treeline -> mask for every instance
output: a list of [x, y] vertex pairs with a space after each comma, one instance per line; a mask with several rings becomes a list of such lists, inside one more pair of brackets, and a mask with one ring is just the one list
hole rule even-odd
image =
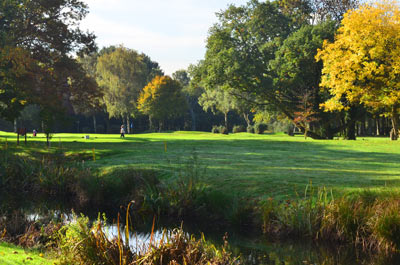
[[392, 139], [397, 139], [400, 124], [398, 112], [400, 75], [397, 64], [400, 51], [399, 7], [393, 2], [361, 4], [356, 0], [343, 1], [313, 0], [285, 0], [265, 1], [251, 0], [244, 6], [231, 6], [217, 14], [218, 22], [210, 28], [204, 59], [188, 68], [166, 76], [158, 64], [147, 55], [123, 46], [113, 46], [97, 49], [94, 34], [82, 32], [77, 26], [89, 11], [87, 5], [80, 1], [71, 0], [53, 1], [3, 1], [0, 5], [0, 129], [15, 130], [19, 127], [41, 130], [48, 135], [53, 132], [117, 133], [122, 123], [129, 132], [173, 130], [199, 130], [210, 131], [212, 127], [219, 126], [219, 131], [251, 131], [262, 124], [272, 131], [300, 132], [315, 139], [331, 139], [337, 135], [352, 140], [358, 135], [390, 135]]
[[392, 140], [397, 140], [399, 131], [399, 88], [400, 74], [398, 65], [400, 37], [400, 12], [396, 1], [387, 1], [361, 4], [357, 1], [291, 0], [263, 1], [250, 0], [245, 6], [231, 6], [217, 15], [219, 20], [209, 31], [205, 59], [196, 64], [193, 79], [208, 91], [223, 91], [247, 102], [245, 106], [261, 120], [267, 120], [273, 115], [285, 118], [306, 135], [318, 139], [331, 139], [335, 136], [343, 136], [347, 139], [355, 139], [357, 135], [390, 135]]

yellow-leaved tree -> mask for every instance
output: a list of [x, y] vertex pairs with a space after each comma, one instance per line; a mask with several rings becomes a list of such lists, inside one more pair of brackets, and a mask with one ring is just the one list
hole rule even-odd
[[348, 109], [351, 104], [361, 104], [373, 111], [381, 111], [392, 120], [391, 140], [396, 140], [399, 134], [400, 84], [400, 15], [399, 4], [395, 1], [383, 1], [361, 5], [358, 9], [350, 10], [345, 14], [340, 27], [333, 43], [325, 42], [322, 49], [318, 53], [315, 59], [323, 61], [321, 86], [328, 90], [333, 97], [320, 106], [327, 111]]
[[169, 119], [173, 119], [184, 115], [187, 109], [187, 103], [183, 93], [181, 84], [177, 81], [168, 76], [157, 76], [145, 87], [144, 87], [138, 99], [138, 109], [143, 113], [149, 116], [150, 130], [153, 130], [153, 118], [159, 121], [159, 131], [161, 131], [165, 122]]

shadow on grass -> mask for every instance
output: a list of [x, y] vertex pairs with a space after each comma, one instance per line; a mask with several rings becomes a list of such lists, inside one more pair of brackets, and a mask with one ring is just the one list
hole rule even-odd
[[[374, 188], [397, 187], [400, 183], [400, 152], [396, 153], [385, 152], [384, 146], [371, 146], [355, 148], [350, 145], [346, 146], [347, 142], [327, 141], [297, 141], [290, 137], [287, 141], [272, 138], [259, 138], [233, 139], [221, 137], [215, 140], [207, 138], [187, 139], [157, 137], [155, 133], [152, 137], [137, 135], [117, 141], [120, 136], [112, 135], [99, 138], [102, 142], [91, 141], [81, 142], [68, 141], [69, 137], [62, 137], [63, 141], [61, 145], [63, 149], [73, 152], [89, 151], [95, 148], [98, 159], [95, 163], [88, 161], [90, 166], [96, 168], [123, 166], [129, 165], [139, 168], [178, 170], [195, 150], [198, 156], [198, 162], [207, 167], [206, 183], [213, 188], [252, 197], [261, 196], [272, 196], [280, 198], [293, 197], [296, 191], [302, 194], [306, 185], [311, 181], [317, 186], [325, 186], [337, 193], [342, 193], [361, 188]], [[21, 144], [21, 149], [29, 150], [31, 146], [43, 144], [43, 142], [30, 142], [26, 148]], [[57, 141], [55, 136], [53, 147], [57, 146]], [[33, 146], [31, 150], [38, 149]]]

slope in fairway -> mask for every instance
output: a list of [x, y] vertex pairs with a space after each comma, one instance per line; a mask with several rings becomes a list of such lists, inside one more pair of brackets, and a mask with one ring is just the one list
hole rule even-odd
[[[94, 147], [96, 155], [96, 162], [86, 160], [87, 165], [105, 172], [115, 167], [126, 167], [147, 168], [170, 171], [177, 171], [186, 165], [195, 152], [198, 164], [207, 168], [204, 179], [210, 187], [227, 192], [253, 197], [259, 196], [283, 198], [295, 196], [296, 192], [302, 194], [307, 184], [311, 181], [316, 186], [325, 186], [336, 194], [340, 194], [367, 188], [378, 191], [384, 191], [395, 188], [400, 185], [400, 141], [391, 141], [387, 138], [360, 138], [356, 141], [332, 140], [306, 140], [301, 136], [291, 137], [283, 134], [259, 135], [244, 133], [224, 135], [200, 132], [172, 132], [128, 135], [123, 139], [116, 135], [89, 134], [89, 139], [84, 139], [84, 134], [55, 134], [52, 139], [52, 150], [61, 148], [69, 153], [78, 152], [86, 152], [90, 154]], [[20, 144], [20, 152], [40, 150], [44, 151], [45, 137], [41, 133], [37, 138], [29, 137], [27, 146]], [[5, 136], [10, 146], [15, 146], [16, 136], [11, 133], [0, 133], [1, 145], [5, 144]]]

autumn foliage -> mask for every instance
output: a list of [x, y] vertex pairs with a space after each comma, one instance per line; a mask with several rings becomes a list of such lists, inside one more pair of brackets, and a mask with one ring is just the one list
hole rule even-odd
[[318, 53], [316, 58], [323, 61], [324, 65], [321, 85], [327, 89], [332, 97], [320, 106], [327, 111], [349, 109], [351, 105], [358, 104], [365, 106], [375, 112], [381, 112], [392, 119], [392, 139], [398, 139], [399, 119], [398, 115], [400, 95], [400, 11], [398, 5], [393, 1], [383, 1], [371, 4], [365, 4], [356, 9], [346, 13], [333, 43], [325, 42], [322, 49]]
[[156, 76], [143, 90], [140, 95], [138, 101], [138, 109], [143, 113], [150, 116], [151, 120], [153, 118], [158, 120], [161, 125], [164, 120], [178, 117], [184, 114], [187, 108], [186, 100], [182, 92], [182, 88], [180, 83], [168, 76]]

